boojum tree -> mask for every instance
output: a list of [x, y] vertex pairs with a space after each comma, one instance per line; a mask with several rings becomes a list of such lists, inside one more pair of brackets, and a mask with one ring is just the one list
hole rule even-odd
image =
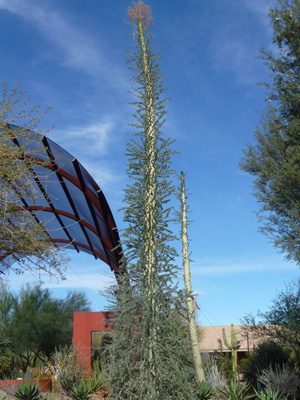
[[109, 375], [111, 391], [115, 399], [186, 399], [193, 398], [193, 386], [190, 382], [195, 376], [191, 360], [188, 337], [182, 323], [182, 316], [184, 300], [183, 294], [177, 288], [176, 281], [178, 274], [178, 268], [175, 262], [176, 251], [171, 244], [174, 236], [169, 227], [171, 219], [171, 208], [168, 204], [170, 197], [174, 191], [173, 182], [174, 172], [171, 167], [171, 157], [174, 153], [171, 148], [172, 140], [164, 138], [161, 129], [166, 112], [165, 107], [166, 99], [161, 97], [165, 91], [162, 85], [163, 78], [159, 68], [160, 55], [156, 53], [151, 41], [150, 29], [152, 22], [150, 7], [140, 1], [128, 9], [129, 20], [134, 29], [134, 49], [130, 53], [130, 67], [134, 73], [133, 80], [135, 84], [132, 90], [137, 99], [134, 103], [136, 123], [132, 124], [133, 136], [127, 146], [128, 167], [127, 173], [132, 182], [125, 190], [124, 222], [128, 225], [121, 236], [124, 249], [123, 267], [127, 269], [131, 285], [123, 284], [109, 292], [113, 295], [112, 308], [115, 312], [114, 327], [114, 339], [110, 349]]

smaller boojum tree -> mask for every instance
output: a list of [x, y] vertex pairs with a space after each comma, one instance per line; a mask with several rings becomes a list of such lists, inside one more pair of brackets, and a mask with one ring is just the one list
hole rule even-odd
[[191, 282], [190, 266], [190, 262], [188, 241], [187, 224], [188, 226], [187, 215], [188, 210], [186, 200], [185, 177], [183, 172], [181, 172], [180, 180], [181, 182], [180, 198], [181, 204], [181, 227], [182, 249], [183, 257], [184, 273], [184, 277], [186, 293], [186, 300], [188, 315], [191, 342], [193, 353], [194, 360], [198, 381], [201, 382], [205, 381], [205, 377], [202, 362], [199, 344], [195, 315], [195, 300], [194, 300]]

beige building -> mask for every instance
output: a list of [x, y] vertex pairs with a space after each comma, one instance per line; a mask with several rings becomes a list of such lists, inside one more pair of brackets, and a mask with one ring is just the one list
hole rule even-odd
[[[231, 325], [226, 326], [204, 326], [198, 327], [199, 339], [199, 344], [201, 352], [206, 353], [212, 353], [215, 351], [230, 352], [230, 350], [225, 346], [222, 334], [222, 330], [224, 327], [228, 343], [231, 343]], [[234, 325], [235, 334], [237, 339], [239, 343], [238, 352], [238, 361], [242, 358], [247, 357], [249, 353], [260, 341], [260, 339], [254, 338], [252, 337], [251, 333], [246, 333], [242, 328], [244, 327], [241, 325]]]

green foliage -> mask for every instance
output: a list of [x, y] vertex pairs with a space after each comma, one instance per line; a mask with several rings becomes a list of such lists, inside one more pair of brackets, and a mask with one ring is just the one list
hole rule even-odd
[[258, 400], [280, 400], [283, 398], [283, 394], [278, 391], [280, 390], [275, 390], [268, 387], [264, 390], [262, 390], [259, 392], [255, 391], [256, 396]]
[[245, 381], [242, 385], [237, 379], [234, 378], [229, 381], [229, 384], [225, 383], [223, 388], [218, 388], [218, 392], [221, 398], [231, 400], [246, 400], [251, 399], [255, 396], [254, 395], [250, 393], [250, 386]]
[[15, 296], [9, 292], [8, 286], [2, 282], [0, 285], [1, 289], [0, 294], [0, 337], [4, 340], [9, 339], [8, 347], [10, 352], [10, 358], [13, 354], [15, 360], [23, 370], [24, 373], [29, 366], [36, 366], [39, 360], [44, 362], [48, 360], [51, 355], [57, 346], [71, 345], [72, 341], [72, 335], [73, 311], [90, 311], [89, 303], [84, 293], [80, 292], [69, 292], [65, 299], [54, 299], [48, 289], [42, 289], [39, 285], [31, 287], [30, 285], [23, 286], [18, 296]]
[[20, 383], [13, 397], [17, 400], [42, 400], [43, 398], [38, 387], [33, 383], [28, 380], [23, 383]]
[[71, 345], [72, 346], [66, 346], [56, 350], [52, 357], [52, 363], [50, 366], [55, 372], [58, 381], [64, 392], [68, 395], [72, 392], [74, 387], [80, 384], [83, 380], [87, 372], [86, 367], [86, 359], [79, 349], [75, 348]]
[[9, 348], [10, 344], [10, 340], [6, 338], [2, 339], [1, 337], [0, 340], [0, 379], [6, 375], [9, 372], [10, 368], [10, 362], [11, 360]]
[[7, 400], [7, 395], [5, 391], [1, 390], [0, 391], [0, 400]]
[[72, 399], [77, 400], [86, 400], [90, 399], [90, 392], [91, 394], [90, 388], [88, 384], [85, 384], [87, 383], [83, 381], [81, 382], [80, 382], [76, 385], [74, 385], [70, 393], [69, 394]]
[[300, 99], [299, 95], [300, 83], [300, 59], [299, 55], [300, 41], [299, 31], [300, 17], [300, 5], [299, 0], [277, 0], [276, 6], [270, 9], [269, 14], [273, 30], [273, 37], [274, 51], [261, 50], [261, 57], [271, 72], [271, 82], [265, 85], [267, 106], [262, 116], [261, 123], [254, 133], [255, 145], [248, 145], [244, 152], [244, 156], [240, 164], [241, 169], [252, 174], [255, 178], [253, 183], [254, 193], [261, 207], [258, 216], [261, 223], [261, 231], [268, 236], [275, 246], [286, 255], [289, 260], [300, 261], [300, 248], [299, 244], [300, 226], [300, 170], [299, 166], [300, 150], [299, 144], [300, 130]]
[[292, 396], [295, 394], [300, 384], [299, 373], [296, 372], [294, 368], [288, 365], [284, 364], [282, 365], [275, 365], [274, 367], [270, 366], [270, 367], [262, 371], [258, 377], [258, 379], [262, 384], [265, 388], [269, 388], [275, 391], [282, 393], [285, 397]]
[[196, 388], [196, 398], [199, 400], [213, 400], [215, 397], [215, 392], [212, 388], [207, 382], [203, 381], [199, 383]]
[[259, 377], [262, 372], [270, 367], [274, 369], [276, 365], [281, 365], [289, 362], [289, 352], [283, 348], [279, 343], [273, 340], [267, 340], [257, 345], [251, 354], [250, 359], [248, 363], [244, 365], [244, 370], [242, 371], [246, 380], [255, 388], [260, 391], [261, 387], [261, 384], [259, 380]]
[[[21, 273], [27, 270], [34, 272], [45, 271], [50, 275], [62, 278], [67, 260], [51, 240], [45, 230], [46, 221], [37, 223], [39, 212], [32, 213], [24, 210], [20, 210], [20, 206], [25, 206], [21, 199], [25, 199], [25, 203], [33, 206], [37, 204], [42, 193], [33, 183], [32, 177], [28, 167], [35, 168], [34, 160], [29, 161], [23, 157], [24, 147], [23, 142], [28, 135], [28, 130], [36, 131], [36, 135], [44, 131], [38, 130], [38, 125], [47, 111], [41, 113], [39, 107], [31, 107], [30, 102], [26, 97], [26, 92], [19, 90], [20, 82], [10, 91], [5, 81], [2, 81], [2, 97], [0, 97], [0, 223], [1, 227], [0, 236], [0, 255], [5, 256], [0, 262], [9, 269], [14, 262], [20, 262], [12, 269], [17, 273]], [[44, 159], [35, 143], [40, 137], [32, 135], [28, 149], [31, 155]], [[51, 174], [38, 175], [39, 180], [43, 182], [48, 180]], [[6, 123], [17, 124], [22, 127], [11, 130]]]
[[264, 312], [258, 311], [258, 322], [256, 323], [255, 319], [251, 314], [244, 319], [247, 324], [244, 328], [253, 336], [262, 338], [265, 337], [271, 337], [275, 339], [285, 347], [291, 351], [291, 357], [296, 366], [300, 371], [300, 279], [298, 278], [286, 284], [284, 290], [280, 291], [272, 301], [272, 303], [268, 311]]
[[136, 85], [132, 90], [136, 96], [134, 116], [136, 120], [133, 135], [127, 146], [128, 166], [127, 173], [132, 182], [125, 190], [124, 222], [128, 225], [123, 234], [124, 256], [122, 267], [127, 269], [130, 282], [130, 286], [120, 278], [120, 285], [111, 289], [111, 309], [115, 312], [114, 325], [114, 339], [109, 349], [110, 359], [108, 366], [110, 387], [114, 400], [139, 399], [147, 400], [182, 399], [192, 398], [194, 389], [190, 382], [195, 379], [195, 371], [190, 364], [190, 351], [189, 342], [182, 321], [184, 298], [176, 284], [178, 268], [175, 264], [176, 251], [172, 245], [174, 234], [170, 231], [171, 217], [170, 197], [174, 192], [172, 180], [174, 173], [171, 167], [171, 156], [175, 153], [170, 149], [171, 141], [164, 138], [160, 130], [166, 113], [162, 96], [164, 92], [162, 75], [159, 69], [160, 63], [159, 56], [155, 51], [148, 28], [151, 15], [149, 8], [141, 1], [129, 10], [130, 21], [135, 25], [134, 48], [130, 55], [130, 65], [135, 74], [132, 78]]

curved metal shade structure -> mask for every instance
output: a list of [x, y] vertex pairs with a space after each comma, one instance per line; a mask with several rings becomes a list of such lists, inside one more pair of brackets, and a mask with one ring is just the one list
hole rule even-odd
[[[46, 229], [52, 240], [58, 246], [67, 246], [71, 249], [88, 253], [108, 264], [116, 276], [120, 271], [121, 249], [116, 224], [109, 206], [101, 189], [80, 162], [65, 150], [47, 137], [26, 130], [20, 137], [23, 139], [12, 139], [13, 145], [24, 147], [24, 156], [28, 161], [32, 181], [41, 193], [38, 199], [34, 205], [28, 204], [26, 199], [21, 198], [20, 208], [33, 213], [38, 211], [38, 217], [41, 222], [47, 222]], [[42, 183], [38, 176], [45, 176], [45, 168], [51, 172], [51, 178]], [[8, 124], [8, 128], [13, 132], [23, 128]], [[34, 167], [30, 168], [30, 161], [33, 162]], [[12, 264], [16, 260], [10, 260]], [[9, 258], [9, 253], [5, 261]]]

